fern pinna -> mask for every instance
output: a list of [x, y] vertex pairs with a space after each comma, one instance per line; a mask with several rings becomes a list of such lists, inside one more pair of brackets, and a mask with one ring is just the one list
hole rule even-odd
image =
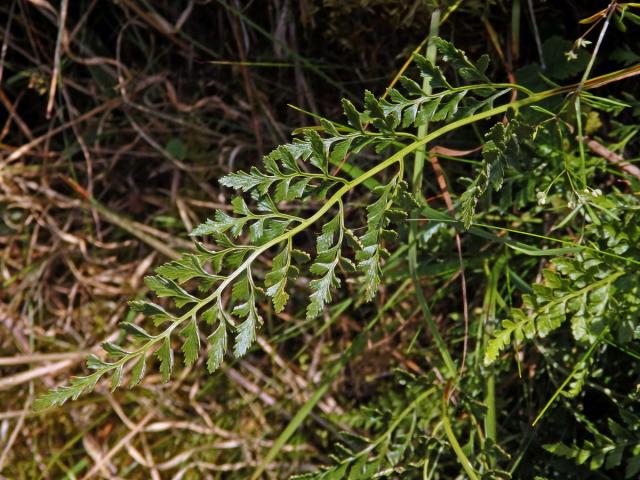
[[[129, 305], [146, 319], [144, 326], [128, 322], [120, 324], [133, 341], [130, 348], [105, 342], [106, 359], [91, 355], [86, 365], [94, 372], [85, 377], [79, 377], [37, 399], [36, 409], [59, 405], [94, 388], [100, 378], [110, 375], [112, 389], [119, 387], [128, 375], [128, 385], [136, 385], [144, 377], [149, 353], [156, 355], [164, 382], [169, 380], [174, 366], [174, 345], [180, 342], [185, 365], [194, 364], [204, 343], [208, 344], [207, 368], [211, 373], [220, 367], [230, 344], [235, 357], [242, 357], [250, 349], [263, 322], [259, 304], [268, 298], [277, 313], [286, 309], [294, 282], [306, 283], [310, 293], [305, 316], [310, 319], [320, 316], [341, 283], [341, 275], [357, 276], [363, 300], [374, 299], [381, 281], [382, 265], [397, 235], [393, 228], [414, 208], [423, 208], [406, 189], [404, 158], [449, 132], [488, 118], [508, 114], [508, 123], [499, 118], [486, 135], [482, 168], [460, 199], [461, 223], [470, 227], [478, 200], [492, 187], [499, 190], [504, 174], [521, 143], [528, 140], [536, 129], [518, 120], [521, 109], [545, 99], [573, 91], [576, 87], [563, 87], [536, 93], [516, 85], [493, 83], [485, 76], [489, 58], [483, 55], [476, 64], [447, 41], [434, 39], [449, 76], [422, 56], [415, 55], [416, 66], [430, 87], [429, 94], [411, 78], [402, 77], [400, 89], [391, 89], [383, 100], [366, 91], [361, 112], [349, 100], [342, 101], [346, 124], [321, 119], [319, 128], [306, 128], [294, 142], [282, 145], [264, 157], [262, 167], [234, 172], [221, 179], [220, 184], [237, 192], [229, 211], [221, 210], [191, 232], [196, 250], [158, 268], [145, 282], [157, 297], [171, 300], [175, 308], [164, 307], [150, 301], [134, 300]], [[344, 197], [355, 188], [370, 189], [370, 201], [362, 215], [362, 223], [356, 223], [358, 207], [349, 206]], [[395, 152], [365, 171], [343, 161], [366, 151], [378, 154]], [[510, 330], [518, 333], [523, 327], [506, 323], [487, 355], [490, 362], [510, 340]], [[305, 251], [297, 246], [297, 237], [306, 231], [317, 236], [315, 251]], [[410, 132], [429, 122], [431, 133], [420, 139]], [[584, 84], [587, 89], [611, 81], [610, 75]], [[524, 99], [510, 102], [508, 97], [515, 88]], [[457, 87], [451, 78], [461, 78], [465, 83]], [[375, 177], [384, 171], [384, 183]]]

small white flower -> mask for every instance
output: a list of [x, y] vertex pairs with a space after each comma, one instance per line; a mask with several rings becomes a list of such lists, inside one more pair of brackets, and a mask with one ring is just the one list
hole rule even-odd
[[596, 189], [592, 192], [592, 196], [594, 197], [598, 197], [602, 195], [602, 191], [600, 189]]
[[547, 202], [547, 193], [543, 191], [538, 191], [536, 194], [537, 201], [538, 205], [545, 205]]
[[574, 209], [576, 206], [575, 202], [571, 200], [571, 201], [568, 202], [567, 207], [570, 209]]
[[564, 53], [564, 54], [568, 61], [572, 61], [577, 59], [578, 58], [576, 53], [572, 50], [569, 51]]
[[582, 48], [586, 47], [592, 43], [592, 42], [581, 37], [576, 41], [576, 44], [578, 48]]

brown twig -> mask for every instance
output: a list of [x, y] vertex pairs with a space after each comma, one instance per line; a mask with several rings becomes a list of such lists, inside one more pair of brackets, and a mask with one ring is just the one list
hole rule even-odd
[[640, 180], [640, 168], [628, 162], [620, 155], [610, 150], [600, 143], [595, 140], [588, 137], [583, 137], [590, 150], [613, 164], [622, 170]]
[[[444, 172], [438, 161], [438, 154], [441, 154], [456, 157], [462, 157], [477, 152], [479, 148], [463, 151], [450, 149], [436, 146], [429, 151], [429, 158], [440, 189], [449, 213], [453, 218], [455, 215], [455, 211], [445, 178]], [[455, 235], [457, 252], [460, 269], [461, 286], [463, 306], [464, 332], [463, 353], [459, 375], [461, 376], [464, 371], [468, 347], [468, 337], [469, 321], [468, 302], [467, 287], [460, 235], [456, 229]]]

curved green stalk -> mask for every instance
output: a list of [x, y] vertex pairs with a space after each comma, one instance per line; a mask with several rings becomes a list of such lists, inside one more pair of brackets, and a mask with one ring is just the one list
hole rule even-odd
[[[555, 249], [539, 250], [546, 255], [567, 253], [571, 250], [581, 250], [588, 251], [605, 256], [636, 265], [640, 265], [640, 261], [629, 257], [625, 257], [614, 253], [585, 245], [580, 245], [570, 241], [516, 229], [476, 222], [472, 222], [472, 225], [468, 232], [490, 240], [506, 244], [512, 248], [515, 244], [507, 239], [485, 231], [483, 229], [502, 231], [545, 240], [551, 242], [568, 246]], [[450, 218], [449, 216], [433, 209], [429, 207], [423, 207], [422, 212], [430, 216], [409, 219], [409, 221], [428, 221], [457, 224], [463, 224], [460, 220]], [[530, 255], [542, 255], [542, 253], [536, 253], [532, 249]]]
[[453, 431], [448, 414], [447, 408], [447, 393], [443, 392], [441, 407], [442, 411], [442, 420], [446, 435], [460, 463], [467, 474], [472, 480], [480, 480], [474, 468], [462, 449]]
[[[410, 225], [409, 234], [409, 240], [408, 263], [415, 293], [428, 329], [438, 349], [446, 368], [446, 377], [453, 378], [456, 373], [456, 366], [448, 350], [446, 343], [440, 333], [433, 317], [422, 287], [418, 273], [418, 250], [417, 246], [418, 236], [418, 226], [415, 222]], [[411, 184], [413, 195], [422, 202], [422, 184], [427, 146], [423, 145], [415, 150], [412, 180]], [[432, 40], [438, 33], [440, 18], [440, 10], [436, 9], [432, 13], [426, 59], [435, 65], [436, 50]], [[419, 127], [417, 134], [418, 140], [425, 139], [429, 125], [425, 123]], [[430, 81], [425, 77], [422, 87], [429, 97], [431, 93]], [[412, 216], [416, 214], [414, 209]]]
[[577, 372], [591, 356], [596, 348], [600, 343], [602, 339], [608, 332], [608, 328], [605, 328], [594, 342], [577, 363], [572, 370], [545, 405], [536, 417], [532, 423], [532, 427], [536, 425], [564, 389], [566, 387]]
[[588, 64], [585, 70], [577, 90], [577, 94], [575, 98], [576, 121], [578, 133], [578, 142], [580, 158], [580, 177], [583, 189], [587, 186], [586, 175], [586, 164], [585, 141], [583, 135], [582, 116], [581, 101], [579, 93], [589, 76], [594, 64], [597, 55], [609, 25], [611, 17], [615, 11], [615, 2], [611, 2], [607, 10], [607, 15], [602, 29], [600, 33], [595, 47]]
[[[506, 262], [505, 256], [501, 256], [496, 262], [491, 271], [485, 263], [488, 283], [483, 304], [482, 322], [481, 325], [483, 332], [479, 335], [482, 339], [478, 346], [482, 345], [483, 349], [486, 351], [488, 340], [488, 334], [493, 334], [493, 329], [496, 319], [496, 306], [498, 294], [498, 282], [500, 274]], [[495, 371], [492, 369], [486, 373], [485, 390], [485, 403], [487, 410], [484, 419], [485, 435], [486, 439], [497, 443], [497, 419], [496, 396], [496, 378]], [[494, 467], [496, 463], [495, 456], [490, 454], [489, 459], [490, 466]], [[478, 362], [482, 355], [477, 355]]]

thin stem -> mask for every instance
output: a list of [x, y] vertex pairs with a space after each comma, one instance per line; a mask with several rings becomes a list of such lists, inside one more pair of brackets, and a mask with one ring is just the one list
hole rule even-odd
[[610, 3], [607, 9], [607, 15], [590, 60], [585, 70], [577, 90], [575, 100], [576, 119], [578, 132], [578, 137], [580, 160], [580, 177], [584, 187], [587, 187], [586, 170], [586, 155], [585, 151], [582, 124], [581, 109], [580, 92], [587, 81], [592, 69], [606, 32], [610, 23], [611, 17], [615, 10], [616, 1], [615, 0]]
[[480, 90], [489, 88], [494, 89], [498, 89], [502, 88], [508, 91], [513, 89], [521, 91], [528, 96], [535, 95], [535, 92], [521, 85], [507, 82], [508, 83], [489, 83], [466, 85], [451, 88], [445, 91], [434, 94], [425, 95], [426, 98], [431, 99], [457, 93], [464, 91]]
[[609, 25], [612, 14], [615, 12], [615, 6], [617, 2], [614, 0], [609, 5], [607, 9], [607, 16], [604, 23], [603, 27], [600, 33], [589, 62], [586, 68], [577, 90], [580, 91], [583, 87], [587, 81], [592, 69], [599, 50]]
[[[498, 293], [498, 280], [505, 263], [505, 257], [501, 257], [489, 272], [487, 265], [486, 267], [488, 278], [488, 286], [485, 295], [483, 309], [483, 320], [482, 324], [483, 328], [482, 342], [485, 352], [488, 341], [488, 336], [492, 333], [496, 320], [496, 305]], [[487, 408], [487, 412], [484, 419], [485, 433], [486, 439], [497, 443], [497, 415], [495, 389], [496, 384], [495, 379], [495, 371], [492, 369], [487, 372], [487, 377], [485, 385], [485, 403]], [[495, 460], [494, 455], [490, 455], [489, 460], [491, 466], [495, 466]]]
[[[410, 227], [409, 238], [408, 264], [414, 288], [424, 319], [447, 369], [447, 377], [454, 378], [456, 371], [455, 364], [448, 350], [446, 343], [440, 333], [434, 320], [421, 284], [417, 266], [418, 262], [417, 240], [418, 234], [417, 223], [412, 223]], [[427, 146], [423, 145], [415, 150], [412, 180], [411, 184], [413, 193], [420, 202], [422, 198], [422, 184]], [[435, 65], [436, 53], [435, 45], [432, 39], [437, 36], [440, 19], [440, 10], [436, 9], [432, 12], [429, 36], [429, 40], [426, 53], [427, 60]], [[427, 136], [428, 123], [419, 127], [417, 134], [418, 142]], [[422, 87], [428, 97], [431, 93], [431, 87], [429, 81], [425, 76]]]
[[[476, 233], [486, 238], [486, 234], [480, 234], [482, 228], [507, 232], [538, 238], [557, 243], [569, 246], [578, 250], [587, 250], [599, 254], [620, 260], [624, 262], [640, 265], [640, 261], [634, 259], [630, 257], [626, 257], [604, 250], [584, 245], [580, 245], [568, 240], [561, 239], [510, 228], [480, 223], [472, 222], [472, 226], [469, 231], [472, 233]], [[456, 219], [440, 217], [425, 217], [421, 218], [410, 218], [406, 221], [428, 221], [448, 223], [452, 223], [462, 225], [461, 221]], [[504, 238], [492, 235], [491, 239], [503, 243], [507, 243]]]
[[590, 357], [593, 353], [595, 349], [600, 343], [601, 340], [608, 330], [609, 329], [605, 328], [587, 351], [576, 364], [570, 373], [549, 400], [531, 424], [535, 426], [539, 420], [540, 420], [556, 399], [568, 384], [578, 371]]
[[578, 137], [578, 141], [580, 160], [580, 180], [583, 187], [587, 187], [586, 166], [586, 155], [584, 143], [582, 121], [582, 117], [580, 96], [577, 94], [575, 100], [576, 122]]
[[448, 439], [460, 463], [467, 474], [472, 480], [480, 480], [476, 472], [468, 458], [461, 447], [453, 431], [448, 414], [447, 396], [447, 392], [443, 392], [441, 405], [442, 413], [441, 411], [443, 425]]
[[543, 71], [547, 69], [546, 68], [541, 41], [534, 9], [532, 0], [528, 0], [528, 8], [533, 29], [535, 41], [540, 60], [540, 64]]

